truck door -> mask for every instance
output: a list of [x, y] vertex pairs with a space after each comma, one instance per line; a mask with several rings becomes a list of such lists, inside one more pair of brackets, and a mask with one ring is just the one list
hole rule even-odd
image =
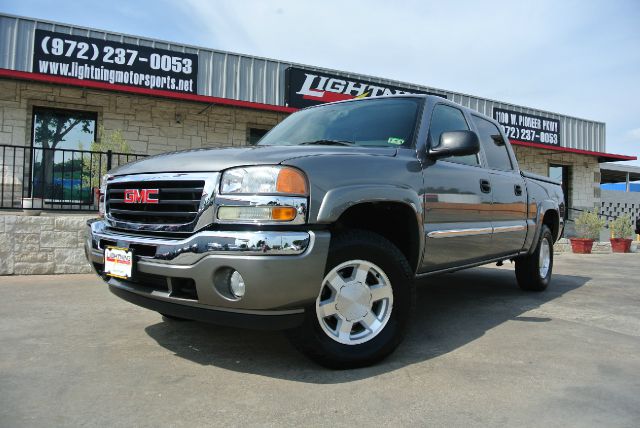
[[[424, 204], [425, 250], [421, 271], [432, 271], [479, 261], [486, 258], [491, 249], [491, 210], [492, 204], [489, 171], [481, 166], [478, 154], [440, 159], [428, 165], [423, 169], [425, 188]], [[470, 126], [461, 110], [446, 104], [437, 104], [433, 110], [430, 123], [429, 143], [432, 147], [438, 144], [442, 132], [450, 131], [469, 130]]]
[[525, 241], [527, 230], [526, 224], [527, 210], [527, 191], [524, 180], [517, 169], [502, 135], [495, 124], [485, 119], [472, 114], [472, 121], [478, 134], [484, 153], [489, 171], [489, 178], [492, 191], [492, 224], [493, 230], [491, 250], [491, 255], [496, 256], [513, 253], [522, 250]]

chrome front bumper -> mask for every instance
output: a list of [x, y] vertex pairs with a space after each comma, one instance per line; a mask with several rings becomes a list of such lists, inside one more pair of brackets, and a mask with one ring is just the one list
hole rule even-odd
[[[282, 315], [302, 313], [305, 306], [317, 298], [323, 276], [328, 253], [330, 235], [328, 231], [305, 231], [301, 232], [273, 231], [202, 231], [183, 239], [161, 238], [133, 235], [108, 229], [104, 221], [94, 220], [87, 223], [87, 235], [85, 245], [87, 257], [98, 274], [113, 288], [156, 301], [202, 309], [251, 315]], [[134, 273], [131, 281], [105, 277], [102, 272], [104, 261], [103, 251], [106, 244], [132, 249], [134, 254]], [[245, 296], [239, 300], [233, 300], [221, 294], [213, 285], [214, 273], [223, 268], [234, 268], [243, 276], [246, 286]], [[188, 298], [175, 292], [171, 285], [183, 281], [194, 284], [197, 294], [197, 298]], [[145, 283], [136, 280], [144, 276]]]

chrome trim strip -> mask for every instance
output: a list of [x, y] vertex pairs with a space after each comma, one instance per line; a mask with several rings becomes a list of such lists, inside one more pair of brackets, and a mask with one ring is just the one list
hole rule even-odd
[[474, 228], [464, 229], [442, 230], [432, 231], [427, 234], [427, 237], [432, 238], [440, 238], [457, 237], [479, 235], [492, 234], [492, 228]]
[[303, 254], [313, 243], [313, 235], [307, 232], [251, 231], [207, 231], [199, 232], [185, 239], [160, 238], [128, 235], [124, 233], [114, 232], [106, 229], [104, 222], [99, 221], [91, 223], [90, 228], [92, 249], [103, 251], [99, 241], [103, 239], [115, 242], [119, 246], [127, 246], [134, 244], [156, 247], [156, 252], [154, 256], [138, 256], [142, 259], [164, 264], [192, 264], [204, 257], [210, 255], [241, 255], [270, 256], [275, 255], [282, 256]]
[[494, 227], [493, 229], [493, 233], [515, 232], [526, 230], [526, 226], [522, 225], [515, 225], [513, 226], [504, 226]]
[[526, 230], [526, 226], [522, 225], [515, 225], [511, 226], [502, 226], [487, 228], [476, 228], [460, 229], [442, 230], [432, 231], [427, 234], [427, 237], [432, 238], [439, 238], [458, 237], [480, 235], [496, 233], [515, 232]]
[[151, 224], [120, 221], [115, 219], [110, 216], [108, 207], [106, 207], [105, 220], [113, 227], [134, 231], [165, 232], [189, 232], [200, 229], [215, 222], [215, 217], [213, 208], [219, 176], [219, 172], [201, 173], [157, 173], [135, 174], [120, 176], [115, 176], [107, 182], [107, 189], [110, 184], [129, 182], [160, 181], [190, 180], [200, 180], [205, 182], [198, 213], [192, 222], [184, 224], [180, 223], [176, 224]]

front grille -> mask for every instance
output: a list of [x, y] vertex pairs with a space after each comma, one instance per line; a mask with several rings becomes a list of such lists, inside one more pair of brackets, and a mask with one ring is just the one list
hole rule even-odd
[[[192, 222], [196, 219], [202, 196], [205, 182], [201, 180], [177, 180], [175, 181], [132, 181], [112, 183], [107, 186], [105, 202], [108, 215], [115, 220], [131, 223], [152, 224], [158, 225], [165, 224], [187, 224]], [[159, 189], [157, 196], [158, 203], [125, 203], [125, 193], [126, 189], [134, 189], [139, 191], [151, 189]]]

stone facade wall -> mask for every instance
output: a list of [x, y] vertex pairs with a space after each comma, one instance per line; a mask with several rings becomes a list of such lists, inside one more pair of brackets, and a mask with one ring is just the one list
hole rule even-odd
[[[600, 168], [596, 157], [571, 153], [567, 153], [520, 146], [513, 146], [521, 169], [541, 175], [549, 176], [549, 164], [570, 166], [569, 182], [569, 207], [580, 209], [599, 209], [601, 193], [600, 188]], [[569, 218], [575, 217], [578, 213], [569, 211]]]
[[246, 144], [249, 127], [270, 129], [285, 117], [287, 113], [281, 113], [174, 100], [138, 95], [13, 80], [0, 79], [0, 144], [21, 145], [31, 145], [30, 136], [33, 106], [38, 106], [94, 112], [98, 114], [98, 121], [107, 131], [121, 130], [134, 153], [153, 154], [182, 149], [208, 147], [241, 146]]
[[0, 275], [56, 274], [61, 273], [90, 273], [91, 269], [85, 257], [83, 248], [86, 220], [96, 215], [68, 215], [51, 213], [40, 216], [28, 216], [0, 213]]
[[[156, 154], [178, 150], [206, 147], [242, 146], [247, 144], [249, 128], [270, 129], [282, 120], [288, 114], [233, 107], [164, 99], [156, 97], [145, 96], [6, 79], [0, 79], [0, 145], [31, 146], [32, 115], [34, 107], [48, 107], [97, 113], [97, 122], [108, 132], [119, 129], [135, 154]], [[6, 158], [3, 169], [0, 173], [5, 195], [9, 195], [13, 185], [14, 193], [13, 206], [19, 206], [22, 195], [22, 151], [17, 151], [16, 168], [12, 169], [6, 164], [13, 163], [13, 150], [9, 149], [4, 154]], [[4, 155], [1, 149], [0, 158]]]

